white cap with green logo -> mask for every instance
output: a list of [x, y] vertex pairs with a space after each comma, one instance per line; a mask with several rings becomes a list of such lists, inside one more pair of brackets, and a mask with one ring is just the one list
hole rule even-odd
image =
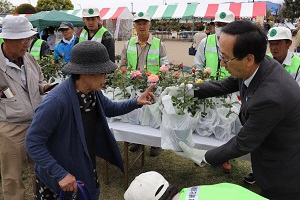
[[215, 22], [217, 22], [230, 23], [234, 21], [235, 21], [235, 16], [233, 12], [229, 10], [222, 10], [224, 11], [220, 11], [216, 12], [215, 17], [214, 23]]
[[287, 39], [292, 41], [292, 35], [290, 29], [289, 29], [285, 27], [275, 27], [271, 28], [268, 32], [267, 37], [268, 35], [268, 39], [269, 41], [276, 40], [283, 40]]
[[99, 9], [97, 8], [83, 8], [82, 13], [82, 17], [98, 17], [99, 15]]
[[139, 12], [135, 14], [134, 17], [133, 21], [142, 20], [151, 21], [150, 16], [148, 13], [144, 12]]

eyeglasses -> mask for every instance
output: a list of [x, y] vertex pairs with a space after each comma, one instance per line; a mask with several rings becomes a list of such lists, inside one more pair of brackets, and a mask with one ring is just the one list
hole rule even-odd
[[226, 64], [236, 59], [236, 57], [226, 60], [225, 60], [221, 55], [220, 60]]
[[21, 41], [22, 45], [27, 44], [31, 44], [34, 38], [32, 37], [28, 38], [21, 39]]

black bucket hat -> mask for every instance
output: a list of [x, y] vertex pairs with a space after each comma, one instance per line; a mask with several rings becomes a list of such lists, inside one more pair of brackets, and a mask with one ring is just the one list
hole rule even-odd
[[111, 73], [115, 70], [117, 69], [117, 65], [110, 60], [106, 47], [100, 43], [93, 41], [85, 41], [77, 44], [73, 47], [70, 58], [70, 62], [66, 64], [62, 71], [68, 74], [92, 74]]

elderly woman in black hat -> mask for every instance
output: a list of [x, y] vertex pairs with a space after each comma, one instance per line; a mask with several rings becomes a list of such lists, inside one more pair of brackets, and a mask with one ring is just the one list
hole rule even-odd
[[[118, 67], [110, 60], [106, 49], [102, 44], [92, 41], [85, 41], [74, 46], [71, 55], [70, 62], [62, 69], [71, 76], [51, 91], [37, 109], [31, 126], [26, 137], [26, 147], [30, 156], [36, 163], [35, 169], [37, 176], [37, 195], [36, 199], [50, 199], [57, 198], [61, 190], [66, 191], [65, 195], [71, 195], [78, 190], [75, 180], [80, 180], [85, 183], [85, 187], [91, 195], [92, 199], [98, 199], [100, 194], [100, 189], [96, 171], [96, 156], [100, 157], [123, 170], [123, 162], [116, 142], [107, 124], [106, 117], [110, 117], [125, 114], [145, 104], [151, 104], [150, 99], [155, 97], [150, 90], [156, 85], [151, 85], [140, 97], [123, 102], [113, 102], [102, 94], [101, 90], [106, 81], [106, 74], [114, 71]], [[77, 199], [81, 199], [78, 192]]]

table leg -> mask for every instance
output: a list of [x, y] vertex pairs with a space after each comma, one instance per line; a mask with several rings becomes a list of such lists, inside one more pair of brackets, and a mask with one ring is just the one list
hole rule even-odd
[[142, 145], [142, 152], [141, 161], [141, 165], [143, 168], [145, 161], [145, 145]]
[[125, 178], [124, 185], [125, 191], [128, 187], [128, 170], [129, 172], [128, 167], [128, 161], [129, 163], [128, 158], [128, 148], [129, 144], [128, 142], [124, 142], [124, 168]]

